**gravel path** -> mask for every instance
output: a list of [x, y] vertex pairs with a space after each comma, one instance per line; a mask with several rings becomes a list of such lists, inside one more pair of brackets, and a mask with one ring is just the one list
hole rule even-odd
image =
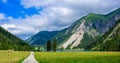
[[23, 61], [22, 63], [40, 63], [38, 62], [37, 61], [34, 57], [34, 52], [31, 52], [30, 56]]

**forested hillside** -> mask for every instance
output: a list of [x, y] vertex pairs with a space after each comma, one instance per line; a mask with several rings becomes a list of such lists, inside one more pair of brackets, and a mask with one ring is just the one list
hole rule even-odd
[[6, 30], [1, 27], [0, 28], [0, 49], [3, 50], [10, 50], [8, 49], [17, 50], [30, 50], [30, 48], [29, 44], [28, 44], [14, 35], [13, 35]]

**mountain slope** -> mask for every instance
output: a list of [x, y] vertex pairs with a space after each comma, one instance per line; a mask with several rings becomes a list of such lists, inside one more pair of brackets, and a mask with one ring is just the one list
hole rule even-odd
[[0, 49], [5, 50], [11, 49], [18, 50], [30, 50], [30, 47], [27, 43], [15, 36], [10, 33], [2, 28], [1, 26], [0, 28]]
[[47, 40], [50, 39], [52, 38], [50, 37], [52, 37], [60, 31], [42, 31], [40, 32], [39, 32], [26, 40], [28, 42], [32, 45], [45, 45]]
[[[113, 27], [107, 32], [102, 36], [101, 44], [99, 45], [98, 50], [107, 51], [120, 51], [120, 18]], [[96, 49], [97, 49], [97, 48], [96, 47]]]
[[[79, 48], [77, 47], [86, 49], [90, 48], [88, 47], [87, 46], [97, 39], [98, 39], [107, 31], [115, 24], [116, 20], [120, 18], [120, 8], [106, 15], [96, 14], [91, 13], [86, 16], [85, 16], [74, 23], [69, 27], [64, 30], [63, 32], [59, 32], [58, 34], [54, 36], [54, 38], [58, 38], [58, 42], [60, 43], [59, 48], [65, 48], [63, 49], [70, 48], [77, 48], [75, 47]], [[96, 45], [91, 45], [94, 46]]]

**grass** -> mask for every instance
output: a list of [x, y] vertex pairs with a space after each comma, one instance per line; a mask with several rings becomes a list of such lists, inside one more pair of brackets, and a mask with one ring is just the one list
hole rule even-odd
[[20, 51], [6, 51], [0, 50], [0, 63], [21, 63], [28, 55], [29, 57], [30, 52]]
[[38, 61], [40, 62], [38, 63], [120, 63], [120, 52], [55, 52], [57, 53], [51, 52], [35, 52], [35, 57], [37, 60]]

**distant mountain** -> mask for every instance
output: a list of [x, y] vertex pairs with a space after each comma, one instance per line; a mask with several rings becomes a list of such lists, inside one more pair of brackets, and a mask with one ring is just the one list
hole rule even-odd
[[5, 50], [11, 49], [18, 50], [30, 50], [30, 45], [29, 47], [28, 43], [25, 42], [14, 35], [13, 35], [9, 32], [1, 27], [0, 28], [0, 49]]
[[68, 48], [72, 49], [74, 48], [78, 48], [89, 49], [91, 47], [88, 47], [90, 43], [92, 47], [96, 46], [96, 44], [92, 44], [94, 41], [102, 37], [102, 35], [110, 29], [115, 24], [116, 20], [120, 18], [120, 8], [108, 14], [104, 15], [91, 13], [86, 16], [85, 16], [78, 20], [69, 27], [65, 29], [61, 32], [60, 32], [53, 37], [53, 38], [57, 38], [59, 44], [58, 48], [64, 48], [64, 49]]
[[50, 37], [52, 37], [58, 33], [60, 31], [41, 31], [39, 32], [26, 40], [29, 44], [34, 45], [45, 45], [47, 40], [50, 39], [52, 38]]

